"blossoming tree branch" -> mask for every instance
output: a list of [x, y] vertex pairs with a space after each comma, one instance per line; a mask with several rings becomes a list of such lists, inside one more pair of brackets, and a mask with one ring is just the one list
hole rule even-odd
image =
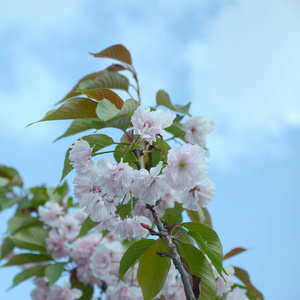
[[[246, 270], [225, 264], [226, 259], [242, 252], [244, 248], [235, 248], [224, 256], [218, 235], [212, 228], [211, 218], [206, 208], [214, 195], [215, 184], [207, 177], [209, 152], [206, 146], [206, 136], [212, 131], [214, 122], [201, 116], [192, 117], [189, 111], [191, 103], [184, 105], [172, 104], [168, 94], [161, 89], [156, 95], [156, 107], [142, 107], [138, 77], [129, 52], [123, 45], [115, 45], [93, 55], [113, 59], [117, 61], [102, 71], [90, 74], [81, 79], [62, 101], [40, 121], [63, 120], [70, 119], [74, 121], [59, 139], [93, 129], [93, 134], [85, 135], [73, 143], [67, 151], [60, 183], [74, 168], [76, 175], [73, 183], [75, 200], [70, 196], [66, 181], [56, 189], [43, 186], [24, 189], [21, 177], [13, 167], [0, 166], [0, 210], [15, 206], [15, 214], [8, 222], [7, 232], [1, 247], [2, 266], [19, 266], [22, 270], [14, 277], [12, 287], [30, 278], [34, 279], [35, 288], [30, 292], [33, 300], [76, 300], [104, 299], [113, 300], [142, 299], [173, 299], [230, 300], [263, 299], [262, 295], [252, 284]], [[110, 127], [120, 130], [120, 140], [116, 141], [104, 133]], [[124, 101], [116, 90], [127, 94], [129, 99]], [[129, 75], [131, 81], [124, 74]]]

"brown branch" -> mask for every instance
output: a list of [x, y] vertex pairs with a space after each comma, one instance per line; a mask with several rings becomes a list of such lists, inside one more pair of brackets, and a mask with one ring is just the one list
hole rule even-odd
[[187, 293], [187, 299], [190, 300], [196, 300], [196, 298], [194, 294], [192, 286], [189, 279], [189, 275], [186, 271], [181, 260], [181, 258], [178, 252], [177, 253], [176, 245], [169, 234], [167, 229], [163, 224], [158, 215], [155, 209], [154, 205], [152, 205], [146, 204], [146, 208], [148, 208], [152, 213], [154, 220], [154, 222], [156, 225], [161, 238], [167, 245], [169, 249], [169, 256], [172, 260], [176, 269], [178, 270], [181, 276], [182, 281], [184, 285], [185, 289]]

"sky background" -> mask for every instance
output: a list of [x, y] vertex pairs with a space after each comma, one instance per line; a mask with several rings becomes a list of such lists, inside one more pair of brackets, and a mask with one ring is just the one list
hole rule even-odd
[[[52, 143], [68, 127], [69, 121], [38, 123], [25, 129], [27, 124], [39, 119], [85, 75], [105, 68], [112, 61], [94, 58], [87, 52], [98, 52], [114, 44], [123, 44], [130, 50], [141, 86], [142, 102], [144, 106], [154, 105], [156, 90], [163, 89], [168, 92], [174, 104], [185, 104], [192, 100], [192, 114], [215, 120], [216, 124], [208, 139], [208, 147], [210, 151], [210, 168], [209, 175], [216, 184], [216, 195], [208, 208], [212, 216], [214, 228], [219, 235], [225, 253], [237, 246], [246, 247], [248, 251], [227, 262], [248, 270], [253, 284], [264, 293], [266, 300], [299, 300], [299, 263], [297, 259], [300, 247], [299, 202], [300, 100], [300, 2], [296, 0], [242, 0], [138, 1], [129, 0], [95, 1], [54, 0], [36, 1], [2, 0], [0, 14], [0, 135], [1, 139], [0, 162], [18, 169], [25, 182], [26, 187], [43, 184], [56, 186], [60, 177], [66, 150], [78, 137], [74, 136]], [[17, 299], [28, 300], [32, 285], [29, 281], [5, 293], [18, 269], [14, 268], [0, 269], [0, 299]], [[12, 211], [0, 213], [0, 231], [5, 232], [6, 222]], [[71, 174], [68, 179], [71, 184], [75, 174]]]

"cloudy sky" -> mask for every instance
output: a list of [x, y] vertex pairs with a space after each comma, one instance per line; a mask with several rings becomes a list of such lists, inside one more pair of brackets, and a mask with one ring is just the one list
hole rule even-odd
[[[60, 176], [65, 152], [76, 137], [70, 137], [53, 144], [53, 140], [67, 128], [69, 121], [40, 123], [25, 129], [28, 123], [40, 119], [82, 76], [105, 67], [111, 61], [92, 58], [87, 52], [97, 52], [113, 44], [122, 43], [131, 51], [134, 65], [138, 72], [144, 105], [154, 105], [156, 91], [163, 88], [170, 94], [173, 104], [185, 104], [192, 100], [192, 113], [214, 119], [216, 123], [214, 131], [209, 138], [208, 146], [211, 150], [211, 168], [209, 174], [217, 185], [217, 194], [209, 208], [212, 215], [215, 229], [219, 233], [225, 252], [236, 246], [247, 247], [249, 251], [228, 262], [247, 269], [253, 282], [265, 295], [267, 299], [297, 299], [296, 287], [298, 275], [296, 258], [300, 229], [298, 218], [300, 213], [299, 192], [300, 108], [300, 2], [296, 0], [245, 0], [135, 1], [131, 0], [97, 1], [31, 1], [5, 1], [1, 2], [0, 19], [0, 104], [0, 134], [1, 140], [0, 163], [16, 167], [22, 175], [27, 187], [44, 183], [56, 185]], [[3, 290], [9, 286], [16, 269], [0, 269], [1, 285], [0, 298], [16, 298], [29, 293], [32, 284], [27, 283], [12, 290], [6, 295]], [[5, 228], [9, 212], [1, 214], [1, 228]]]

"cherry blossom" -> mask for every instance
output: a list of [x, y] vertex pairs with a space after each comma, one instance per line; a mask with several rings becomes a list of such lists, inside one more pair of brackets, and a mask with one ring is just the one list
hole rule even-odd
[[105, 279], [109, 278], [109, 273], [111, 269], [111, 264], [112, 264], [109, 250], [105, 245], [101, 244], [99, 244], [96, 248], [91, 257], [90, 261], [90, 267], [92, 271], [94, 276], [100, 279]]
[[204, 117], [200, 116], [196, 116], [196, 117], [189, 118], [182, 126], [182, 130], [185, 131], [186, 135], [185, 134], [185, 139], [188, 143], [195, 144], [199, 145], [203, 147], [206, 145], [206, 137], [213, 129], [214, 121], [212, 120], [207, 121]]
[[204, 160], [205, 156], [205, 151], [201, 147], [197, 145], [186, 144], [175, 149], [170, 149], [168, 153], [168, 164], [162, 171], [166, 178], [167, 182], [173, 189], [178, 191], [182, 190], [186, 188], [191, 188], [195, 186], [204, 176], [208, 169], [208, 163]]
[[166, 112], [160, 109], [154, 111], [150, 111], [150, 107], [144, 110], [142, 106], [139, 106], [134, 113], [131, 119], [132, 125], [133, 123], [133, 128], [137, 134], [138, 134], [146, 141], [151, 144], [155, 141], [158, 134], [164, 136], [165, 132], [165, 128], [170, 127], [173, 122], [176, 116], [176, 115], [169, 112], [170, 111]]
[[132, 218], [128, 218], [117, 223], [114, 229], [115, 233], [123, 239], [126, 239], [131, 240], [131, 239], [135, 234], [135, 238], [138, 240], [144, 237], [148, 234], [148, 230], [144, 229], [141, 225], [141, 223], [144, 223], [150, 226], [152, 225], [151, 221], [147, 218], [143, 216], [136, 216]]
[[153, 204], [159, 199], [166, 194], [167, 188], [164, 175], [159, 175], [162, 167], [162, 161], [160, 161], [156, 167], [150, 169], [150, 173], [146, 169], [142, 169], [138, 171], [135, 171], [135, 176], [134, 181], [130, 189], [133, 195], [134, 196], [144, 203]]
[[61, 286], [55, 285], [51, 286], [48, 298], [46, 299], [49, 300], [74, 300], [79, 299], [82, 295], [82, 291], [78, 289], [74, 288], [71, 288], [70, 284], [65, 281], [64, 282], [64, 287], [59, 287]]
[[249, 299], [246, 294], [247, 290], [246, 289], [238, 288], [240, 287], [236, 287], [226, 295], [226, 300], [249, 300]]
[[61, 258], [66, 256], [69, 254], [69, 250], [67, 244], [65, 243], [66, 241], [66, 239], [61, 235], [54, 230], [52, 230], [49, 232], [49, 236], [46, 240], [46, 247], [48, 252], [52, 253], [55, 258]]
[[183, 209], [184, 208], [191, 210], [198, 211], [200, 206], [201, 207], [206, 207], [211, 200], [211, 198], [215, 195], [214, 191], [215, 185], [211, 180], [210, 178], [206, 177], [200, 181], [201, 182], [191, 189], [186, 189], [181, 195]]
[[234, 272], [234, 268], [231, 266], [229, 265], [224, 267], [225, 270], [228, 275], [227, 276], [223, 270], [222, 273], [222, 274], [226, 281], [226, 283], [224, 280], [220, 275], [215, 269], [213, 266], [213, 270], [217, 285], [217, 296], [221, 296], [225, 293], [229, 291], [230, 291], [231, 287], [234, 283], [234, 277], [233, 279]]
[[91, 171], [93, 169], [94, 163], [91, 158], [92, 158], [92, 150], [88, 142], [84, 140], [79, 140], [74, 143], [74, 145], [70, 148], [72, 148], [69, 153], [69, 158], [71, 162], [70, 164], [73, 166], [76, 171], [77, 175], [84, 175]]
[[38, 209], [39, 220], [49, 226], [53, 226], [57, 220], [58, 217], [63, 214], [63, 207], [61, 206], [57, 203], [52, 201], [47, 201], [44, 206], [39, 206]]
[[108, 193], [108, 195], [113, 197], [117, 195], [118, 196], [123, 197], [129, 190], [131, 184], [134, 177], [134, 173], [132, 168], [130, 167], [128, 163], [123, 163], [123, 159], [118, 165], [114, 165], [110, 160], [106, 158], [102, 158], [97, 162], [97, 166], [93, 175], [96, 179], [95, 180], [99, 186], [103, 187], [104, 193]]

